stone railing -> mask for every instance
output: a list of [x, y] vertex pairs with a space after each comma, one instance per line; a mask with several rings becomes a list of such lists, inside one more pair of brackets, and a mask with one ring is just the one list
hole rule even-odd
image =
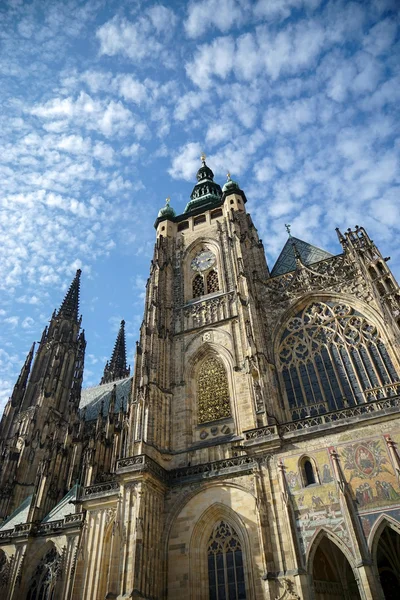
[[120, 488], [119, 482], [115, 481], [106, 482], [89, 486], [84, 488], [83, 497], [80, 498], [85, 500], [97, 497], [107, 496], [117, 494]]
[[17, 524], [14, 528], [2, 531], [0, 531], [0, 540], [3, 539], [13, 537], [29, 535], [47, 535], [65, 527], [75, 526], [83, 522], [84, 518], [84, 513], [75, 513], [66, 516], [62, 519], [36, 524], [38, 523], [27, 523]]
[[152, 459], [145, 455], [139, 455], [121, 459], [117, 461], [116, 469], [116, 473], [137, 472], [149, 471], [155, 475], [161, 480], [166, 481], [166, 471]]
[[266, 426], [244, 432], [245, 440], [253, 440], [261, 438], [268, 438], [274, 436], [279, 436], [278, 428], [275, 424], [270, 426]]
[[254, 460], [246, 455], [224, 459], [218, 461], [185, 467], [181, 467], [170, 471], [167, 471], [150, 458], [144, 455], [137, 456], [121, 459], [117, 463], [117, 473], [135, 472], [148, 471], [152, 473], [166, 484], [175, 484], [181, 481], [191, 479], [201, 479], [228, 474], [230, 472], [245, 471], [254, 467]]
[[145, 459], [146, 459], [145, 455], [137, 455], [139, 456], [134, 456], [126, 458], [118, 459], [116, 467], [116, 472], [119, 473], [130, 471], [129, 472], [137, 470], [142, 470], [145, 463]]
[[218, 461], [180, 468], [173, 470], [168, 473], [168, 478], [170, 483], [179, 483], [183, 480], [215, 477], [223, 475], [225, 476], [231, 473], [244, 472], [253, 469], [256, 464], [253, 458], [246, 455], [245, 456], [241, 456], [224, 459]]
[[84, 513], [74, 513], [76, 514], [71, 514], [66, 516], [64, 519], [64, 525], [67, 526], [76, 525], [74, 524], [83, 522], [84, 518]]
[[41, 523], [38, 527], [36, 532], [40, 535], [46, 534], [58, 529], [62, 528], [64, 524], [64, 519], [59, 519], [61, 520], [50, 521], [45, 523]]
[[275, 426], [268, 426], [250, 430], [244, 432], [245, 442], [255, 440], [265, 441], [277, 434], [283, 438], [288, 435], [301, 431], [305, 432], [313, 427], [329, 427], [333, 424], [340, 425], [340, 421], [348, 420], [355, 417], [360, 418], [368, 418], [368, 416], [376, 416], [381, 411], [385, 411], [389, 409], [400, 409], [400, 396], [395, 396], [365, 403], [329, 412], [292, 421]]
[[18, 524], [15, 526], [13, 534], [16, 535], [28, 535], [35, 530], [35, 524], [33, 523], [20, 523], [22, 524]]
[[214, 295], [208, 298], [200, 299], [189, 303], [180, 310], [183, 310], [183, 328], [185, 331], [191, 329], [214, 323], [218, 321], [223, 320], [231, 316], [231, 311], [230, 304], [234, 298], [234, 293], [232, 290], [231, 292]]

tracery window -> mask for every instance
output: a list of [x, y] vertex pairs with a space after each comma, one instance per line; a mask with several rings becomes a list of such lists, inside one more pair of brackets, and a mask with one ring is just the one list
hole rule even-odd
[[202, 275], [198, 274], [194, 277], [193, 282], [193, 298], [196, 298], [201, 296], [204, 295], [204, 283]]
[[208, 273], [207, 278], [207, 293], [210, 293], [215, 292], [219, 290], [218, 276], [217, 272], [213, 269]]
[[213, 421], [222, 418], [231, 416], [230, 403], [228, 382], [225, 369], [221, 361], [214, 357], [209, 357], [203, 361], [198, 373], [197, 381], [198, 403], [198, 422], [203, 423]]
[[221, 520], [214, 528], [209, 539], [208, 550], [209, 600], [246, 600], [246, 595], [242, 551], [240, 541], [236, 532], [233, 527]]
[[61, 566], [61, 557], [57, 552], [55, 548], [51, 548], [42, 559], [33, 575], [31, 585], [28, 593], [27, 600], [53, 600], [55, 596], [55, 591], [57, 580]]
[[399, 378], [377, 328], [359, 313], [346, 304], [314, 302], [308, 305], [288, 322], [279, 347], [278, 359], [292, 419], [310, 416], [397, 394]]

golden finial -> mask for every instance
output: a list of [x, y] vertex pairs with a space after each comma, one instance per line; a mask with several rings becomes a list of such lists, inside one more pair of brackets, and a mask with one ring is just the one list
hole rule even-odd
[[171, 200], [170, 197], [167, 197], [166, 200], [166, 206], [169, 206]]
[[227, 180], [229, 181], [231, 179], [231, 175], [229, 171], [227, 173]]
[[203, 152], [202, 151], [201, 157], [200, 157], [203, 164], [205, 164], [206, 158], [206, 154]]

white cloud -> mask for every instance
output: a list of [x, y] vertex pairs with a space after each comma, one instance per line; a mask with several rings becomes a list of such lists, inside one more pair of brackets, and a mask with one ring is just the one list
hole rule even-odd
[[32, 329], [32, 328], [35, 323], [34, 319], [30, 317], [25, 317], [21, 324], [21, 327], [24, 329]]
[[133, 126], [134, 122], [132, 113], [120, 103], [113, 100], [107, 101], [95, 100], [85, 92], [81, 92], [75, 101], [72, 97], [62, 98], [55, 98], [43, 104], [38, 104], [28, 111], [33, 115], [47, 121], [59, 123], [61, 119], [72, 122], [89, 130], [94, 130], [99, 132], [108, 137], [116, 135], [126, 135], [128, 130]]
[[197, 91], [192, 91], [185, 94], [179, 98], [175, 107], [174, 114], [174, 118], [179, 121], [184, 121], [190, 116], [192, 112], [202, 107], [207, 101], [208, 96], [205, 92]]
[[234, 39], [230, 37], [219, 37], [209, 44], [200, 45], [193, 61], [186, 64], [186, 73], [197, 86], [206, 88], [210, 86], [212, 77], [216, 76], [222, 79], [226, 78], [233, 68], [235, 56], [234, 57], [235, 44]]
[[137, 157], [142, 149], [142, 148], [139, 143], [134, 143], [129, 146], [124, 147], [121, 151], [121, 155], [125, 157]]
[[267, 20], [283, 20], [289, 18], [293, 10], [298, 10], [304, 8], [308, 10], [315, 10], [319, 5], [321, 0], [258, 0], [254, 7], [254, 13], [256, 17], [263, 18]]
[[135, 21], [130, 21], [123, 17], [116, 16], [99, 28], [96, 33], [100, 43], [100, 53], [110, 56], [121, 55], [136, 63], [140, 63], [147, 59], [151, 60], [157, 57], [161, 59], [165, 65], [170, 65], [170, 57], [164, 46], [163, 42], [171, 37], [176, 23], [176, 16], [172, 10], [162, 5], [152, 7], [140, 16], [136, 16]]
[[222, 32], [228, 32], [234, 25], [238, 26], [241, 24], [244, 15], [241, 3], [235, 0], [203, 0], [199, 2], [193, 1], [189, 2], [187, 18], [184, 24], [187, 35], [192, 38], [196, 38], [201, 36], [212, 28], [216, 28]]
[[37, 305], [41, 303], [41, 301], [36, 295], [30, 296], [25, 295], [18, 297], [16, 300], [17, 302], [22, 303], [34, 305]]
[[202, 149], [199, 143], [195, 142], [189, 142], [178, 150], [178, 152], [172, 160], [172, 164], [168, 172], [175, 179], [179, 179], [181, 178], [189, 181], [193, 181], [195, 175], [200, 166], [200, 157]]
[[4, 319], [4, 323], [5, 323], [13, 327], [14, 328], [18, 325], [19, 321], [19, 317], [17, 316], [12, 316]]

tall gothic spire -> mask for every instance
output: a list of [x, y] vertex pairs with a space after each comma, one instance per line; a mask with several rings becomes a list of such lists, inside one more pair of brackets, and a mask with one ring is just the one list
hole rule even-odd
[[78, 317], [79, 304], [80, 280], [81, 271], [82, 270], [78, 269], [75, 276], [65, 297], [58, 312], [57, 316], [62, 316], [67, 319], [71, 319], [77, 321]]
[[35, 346], [35, 341], [31, 347], [26, 358], [15, 386], [12, 394], [11, 399], [13, 406], [19, 404], [23, 397], [27, 383], [31, 367]]
[[130, 367], [127, 368], [126, 356], [125, 333], [125, 321], [122, 319], [111, 359], [106, 363], [103, 376], [100, 383], [103, 384], [118, 380], [129, 376], [130, 372]]

